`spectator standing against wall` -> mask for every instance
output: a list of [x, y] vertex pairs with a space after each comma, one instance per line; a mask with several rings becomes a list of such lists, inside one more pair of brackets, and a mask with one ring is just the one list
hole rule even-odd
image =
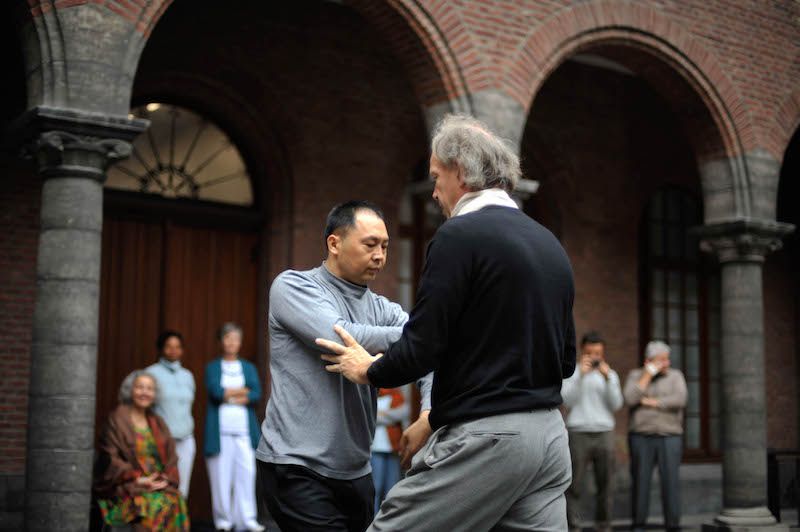
[[646, 526], [649, 510], [650, 483], [654, 466], [658, 463], [661, 486], [661, 496], [666, 530], [680, 530], [680, 494], [679, 471], [683, 446], [683, 415], [687, 400], [687, 386], [682, 372], [670, 367], [670, 347], [662, 341], [651, 341], [646, 346], [644, 367], [634, 370], [628, 375], [624, 388], [625, 401], [630, 409], [629, 432], [629, 442], [631, 462], [633, 525], [634, 530], [643, 530]]
[[572, 483], [566, 493], [568, 520], [570, 530], [579, 530], [581, 518], [579, 508], [587, 465], [592, 464], [596, 483], [595, 526], [599, 532], [610, 531], [613, 505], [613, 484], [615, 457], [615, 422], [614, 413], [623, 406], [623, 397], [618, 375], [605, 360], [605, 342], [598, 332], [593, 331], [584, 335], [581, 342], [581, 354], [578, 366], [572, 376], [564, 380], [561, 392], [565, 405], [569, 410], [566, 421], [572, 464]]
[[254, 409], [261, 396], [260, 380], [255, 365], [238, 357], [242, 342], [242, 328], [235, 323], [224, 323], [220, 329], [218, 336], [222, 346], [222, 355], [211, 362], [206, 367], [205, 380], [208, 396], [208, 401], [204, 440], [204, 446], [212, 498], [212, 510], [215, 527], [222, 530], [234, 530], [263, 531], [264, 527], [258, 523], [255, 496], [255, 457], [254, 450], [258, 444], [260, 432]]
[[159, 335], [156, 344], [159, 355], [159, 361], [145, 370], [157, 379], [159, 391], [153, 411], [164, 419], [175, 441], [175, 449], [178, 459], [177, 465], [179, 474], [179, 489], [184, 498], [188, 498], [190, 483], [196, 451], [192, 410], [196, 388], [194, 377], [190, 371], [182, 366], [181, 361], [183, 354], [183, 337], [178, 331], [166, 330]]

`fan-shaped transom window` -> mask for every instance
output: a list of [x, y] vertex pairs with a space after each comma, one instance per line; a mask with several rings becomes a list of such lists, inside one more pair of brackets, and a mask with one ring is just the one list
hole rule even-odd
[[150, 120], [151, 126], [134, 141], [132, 156], [109, 168], [106, 188], [133, 191], [170, 198], [184, 198], [244, 206], [249, 206], [253, 204], [251, 179], [241, 153], [225, 132], [207, 118], [189, 109], [171, 104], [153, 102], [133, 108], [130, 115]]

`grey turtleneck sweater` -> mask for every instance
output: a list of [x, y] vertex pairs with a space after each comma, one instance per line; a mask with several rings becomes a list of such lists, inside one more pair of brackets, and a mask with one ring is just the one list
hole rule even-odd
[[[262, 428], [262, 436], [256, 454], [258, 459], [268, 463], [301, 465], [329, 478], [354, 479], [370, 473], [370, 446], [374, 434], [376, 415], [376, 389], [368, 385], [353, 384], [340, 375], [325, 371], [325, 362], [320, 359], [321, 349], [314, 343], [317, 337], [342, 342], [332, 328], [336, 324], [343, 326], [369, 353], [382, 353], [400, 337], [408, 316], [400, 306], [370, 291], [367, 287], [350, 283], [335, 276], [323, 265], [308, 271], [287, 270], [275, 279], [270, 289], [269, 304], [270, 365], [272, 389]], [[430, 380], [429, 375], [423, 384], [423, 408], [429, 408]]]

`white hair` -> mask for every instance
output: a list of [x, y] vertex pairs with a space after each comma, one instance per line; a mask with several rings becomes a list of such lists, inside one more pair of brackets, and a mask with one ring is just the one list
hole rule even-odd
[[139, 377], [144, 376], [149, 377], [154, 383], [155, 392], [157, 398], [159, 389], [157, 379], [150, 373], [144, 370], [135, 370], [127, 375], [120, 386], [118, 394], [118, 402], [125, 404], [132, 404], [132, 396], [133, 386], [135, 382]]
[[235, 332], [239, 334], [240, 338], [243, 338], [243, 331], [242, 327], [237, 324], [233, 322], [227, 322], [222, 325], [218, 331], [218, 340], [222, 341], [226, 335], [232, 332]]
[[507, 141], [492, 133], [486, 125], [471, 116], [448, 114], [437, 124], [432, 141], [432, 154], [443, 164], [449, 167], [456, 165], [462, 169], [465, 184], [469, 189], [474, 191], [492, 188], [500, 188], [509, 192], [515, 188], [521, 176], [520, 162], [518, 157]]
[[650, 359], [665, 353], [669, 355], [671, 351], [669, 345], [662, 341], [659, 340], [655, 340], [648, 343], [645, 348], [645, 358]]

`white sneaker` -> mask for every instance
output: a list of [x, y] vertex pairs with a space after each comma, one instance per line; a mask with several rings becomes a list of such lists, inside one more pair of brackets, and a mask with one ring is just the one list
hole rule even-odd
[[248, 521], [244, 524], [249, 532], [263, 532], [265, 531], [265, 527], [258, 522], [254, 520], [250, 520], [252, 521]]

